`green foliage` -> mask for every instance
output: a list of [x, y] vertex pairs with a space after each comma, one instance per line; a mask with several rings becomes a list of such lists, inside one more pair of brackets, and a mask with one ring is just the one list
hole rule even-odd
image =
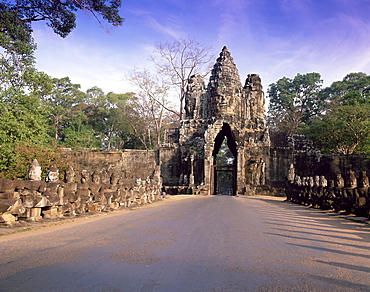
[[314, 120], [310, 126], [303, 130], [303, 133], [312, 140], [322, 151], [335, 153], [350, 154], [357, 152], [361, 152], [370, 154], [369, 150], [370, 140], [370, 104], [356, 104], [352, 105], [347, 105], [336, 107], [322, 117]]
[[368, 93], [370, 86], [370, 76], [360, 72], [361, 73], [350, 73], [341, 81], [334, 82], [331, 86], [322, 90], [319, 94], [327, 97], [326, 109], [323, 115], [313, 120], [311, 124], [302, 131], [307, 135], [322, 151], [347, 154], [358, 153], [365, 153], [370, 154], [370, 97]]
[[83, 101], [84, 94], [80, 89], [79, 91], [80, 85], [76, 84], [72, 84], [69, 78], [65, 77], [60, 79], [55, 78], [51, 80], [51, 90], [47, 91], [40, 95], [44, 105], [49, 111], [49, 127], [48, 131], [50, 136], [54, 137], [56, 144], [63, 136], [63, 128], [65, 128], [71, 115], [73, 116], [73, 106]]
[[55, 0], [20, 0], [16, 1], [2, 1], [0, 4], [0, 10], [12, 14], [14, 25], [20, 25], [30, 23], [37, 21], [45, 21], [48, 26], [52, 28], [54, 32], [62, 37], [66, 37], [76, 26], [76, 19], [75, 12], [78, 10], [82, 10], [93, 15], [97, 20], [100, 16], [109, 23], [115, 26], [121, 25], [123, 22], [123, 18], [119, 16], [119, 9], [121, 5], [121, 0], [88, 0], [90, 1], [82, 0], [67, 1]]
[[325, 152], [341, 153], [345, 154], [360, 153], [370, 154], [370, 76], [361, 72], [348, 74], [340, 81], [335, 82], [330, 86], [320, 90], [321, 82], [319, 73], [310, 73], [303, 75], [298, 74], [293, 80], [285, 77], [270, 85], [268, 91], [270, 101], [268, 118], [271, 130], [303, 133], [313, 141], [318, 148]]
[[[36, 157], [44, 169], [49, 167], [52, 162], [56, 162], [60, 156], [56, 147], [69, 147], [77, 149], [86, 148], [100, 148], [104, 139], [97, 134], [103, 130], [107, 122], [104, 118], [95, 123], [96, 113], [100, 118], [105, 111], [105, 117], [109, 117], [109, 104], [102, 104], [95, 100], [91, 103], [85, 103], [86, 99], [91, 100], [90, 92], [86, 93], [80, 91], [80, 85], [71, 83], [68, 77], [60, 79], [53, 79], [42, 72], [38, 72], [34, 67], [35, 62], [34, 53], [36, 46], [32, 37], [32, 23], [36, 21], [43, 21], [62, 37], [67, 36], [76, 25], [76, 10], [82, 10], [91, 14], [101, 23], [100, 18], [114, 25], [122, 25], [123, 19], [118, 15], [118, 10], [121, 5], [121, 0], [78, 0], [70, 1], [48, 0], [20, 0], [16, 1], [0, 1], [0, 108], [0, 178], [25, 178], [27, 174], [27, 167]], [[59, 160], [58, 165], [62, 165]]]
[[7, 168], [0, 171], [0, 178], [13, 179], [27, 179], [28, 175], [28, 168], [34, 159], [37, 159], [39, 163], [43, 170], [43, 176], [45, 176], [47, 170], [52, 163], [58, 165], [59, 170], [63, 171], [67, 168], [67, 164], [63, 161], [61, 153], [59, 149], [51, 146], [52, 145], [42, 145], [32, 142], [25, 142], [23, 141], [18, 143], [14, 147], [13, 152], [11, 158], [11, 164]]
[[0, 172], [5, 171], [13, 173], [19, 164], [20, 152], [17, 150], [19, 146], [25, 144], [42, 147], [48, 144], [48, 138], [45, 130], [45, 126], [47, 122], [45, 114], [45, 109], [41, 106], [39, 98], [32, 94], [26, 95], [23, 91], [18, 91], [15, 89], [0, 92]]
[[218, 152], [216, 156], [216, 165], [232, 165], [235, 159], [227, 143], [227, 138], [225, 137]]
[[321, 77], [319, 73], [309, 73], [305, 74], [298, 74], [292, 79], [285, 77], [281, 78], [277, 82], [270, 85], [267, 91], [270, 100], [268, 114], [268, 119], [270, 127], [277, 131], [282, 131], [286, 132], [297, 133], [303, 125], [309, 123], [313, 116], [317, 116], [322, 110], [325, 97], [319, 95], [322, 83]]
[[328, 105], [329, 108], [344, 105], [364, 104], [370, 102], [370, 75], [360, 72], [356, 73], [351, 73], [345, 76], [342, 81], [338, 81], [333, 83], [330, 87], [325, 88], [320, 94], [325, 95], [330, 102]]
[[[217, 170], [215, 179], [217, 179], [217, 194], [231, 194], [233, 186], [233, 173], [231, 168], [218, 168]], [[233, 165], [235, 158], [232, 153], [228, 145], [227, 138], [225, 137], [215, 158], [216, 165], [220, 166]]]

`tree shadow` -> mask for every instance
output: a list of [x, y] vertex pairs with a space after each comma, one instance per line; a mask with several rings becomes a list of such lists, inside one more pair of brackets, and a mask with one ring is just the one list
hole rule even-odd
[[264, 233], [267, 234], [272, 235], [289, 238], [303, 240], [319, 242], [323, 243], [339, 245], [340, 246], [346, 246], [360, 249], [369, 250], [369, 247], [365, 246], [356, 245], [352, 244], [340, 243], [334, 241], [330, 241], [317, 239], [307, 238], [295, 236], [279, 234], [275, 233]]
[[[369, 291], [369, 287], [368, 285], [342, 280], [337, 278], [333, 278], [317, 275], [306, 275], [309, 277], [314, 279], [315, 280], [325, 282], [342, 288], [340, 291]], [[343, 290], [343, 288], [345, 289], [351, 289], [349, 290]], [[329, 291], [333, 291], [335, 290], [331, 290]]]
[[328, 262], [320, 260], [316, 260], [316, 262], [317, 262], [334, 266], [342, 268], [345, 268], [351, 270], [356, 270], [361, 272], [370, 273], [370, 268], [368, 267], [366, 267], [354, 265], [344, 263], [334, 262]]
[[319, 251], [334, 253], [343, 255], [352, 256], [362, 257], [363, 258], [370, 259], [370, 254], [361, 254], [349, 252], [341, 250], [337, 250], [323, 247], [317, 247], [313, 246], [305, 245], [290, 243], [286, 243], [286, 244], [299, 247], [311, 249]]

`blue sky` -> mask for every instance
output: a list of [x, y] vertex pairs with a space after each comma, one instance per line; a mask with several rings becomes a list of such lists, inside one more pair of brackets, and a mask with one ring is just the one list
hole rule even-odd
[[44, 24], [34, 25], [34, 37], [38, 47], [36, 54], [37, 68], [54, 77], [62, 77], [69, 76], [74, 83], [81, 84], [84, 90], [94, 86], [100, 87], [106, 92], [125, 93], [134, 89], [123, 77], [135, 68], [153, 68], [148, 56], [152, 53], [154, 43], [172, 41], [178, 38], [192, 38], [211, 47], [216, 58], [223, 46], [227, 46], [233, 57], [238, 69], [243, 83], [248, 73], [260, 73], [265, 91], [270, 84], [285, 76], [292, 78], [298, 73], [320, 72], [325, 86], [341, 79], [350, 72], [364, 72], [370, 75], [370, 0], [212, 0], [123, 0], [121, 14], [125, 19], [123, 26], [106, 29], [99, 26], [95, 19], [80, 12], [78, 16], [77, 27], [67, 38], [63, 39], [53, 33], [51, 29]]

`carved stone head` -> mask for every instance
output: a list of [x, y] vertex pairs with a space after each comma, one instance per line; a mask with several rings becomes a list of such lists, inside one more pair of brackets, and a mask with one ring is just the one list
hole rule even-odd
[[120, 178], [118, 174], [119, 173], [113, 172], [110, 178], [110, 183], [114, 185], [118, 183]]
[[89, 182], [89, 172], [86, 170], [82, 170], [81, 175], [81, 183], [85, 183]]
[[29, 165], [28, 178], [30, 180], [41, 180], [41, 174], [42, 172], [41, 167], [36, 159], [35, 158], [30, 166]]
[[72, 183], [74, 182], [75, 174], [75, 173], [72, 166], [68, 166], [67, 170], [65, 172], [65, 181], [68, 183]]
[[52, 164], [47, 172], [47, 174], [45, 180], [47, 182], [55, 182], [59, 181], [59, 171], [56, 166], [55, 164]]
[[101, 174], [99, 172], [95, 171], [92, 175], [92, 182], [96, 183], [100, 183], [101, 181]]

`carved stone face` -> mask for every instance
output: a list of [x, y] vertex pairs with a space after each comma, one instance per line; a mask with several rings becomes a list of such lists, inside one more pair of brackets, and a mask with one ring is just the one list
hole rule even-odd
[[108, 173], [104, 170], [103, 172], [102, 170], [101, 177], [101, 183], [105, 184], [109, 183], [110, 180], [108, 176]]
[[87, 183], [89, 180], [89, 172], [86, 170], [82, 170], [81, 175], [81, 183]]
[[40, 166], [37, 160], [35, 158], [34, 160], [31, 165], [30, 164], [28, 176], [29, 180], [41, 180], [41, 175], [42, 171]]
[[352, 188], [355, 188], [357, 185], [357, 180], [354, 174], [355, 173], [351, 171], [350, 174], [350, 176], [348, 180], [348, 186]]
[[335, 184], [335, 186], [339, 188], [343, 188], [344, 186], [344, 180], [339, 172], [336, 177]]
[[328, 183], [325, 177], [326, 176], [320, 176], [319, 183], [320, 186], [325, 187], [326, 187]]
[[295, 179], [295, 183], [297, 186], [301, 186], [302, 184], [301, 177], [297, 175], [296, 174], [294, 181]]
[[59, 171], [56, 167], [55, 165], [51, 165], [47, 173], [46, 181], [49, 182], [55, 182], [59, 181]]
[[95, 183], [100, 183], [101, 181], [100, 174], [96, 172], [94, 172], [92, 176], [92, 181]]
[[41, 170], [40, 170], [36, 168], [31, 168], [29, 171], [29, 180], [41, 180]]
[[23, 200], [23, 204], [26, 208], [30, 208], [34, 207], [34, 197], [32, 195], [28, 195], [24, 197]]
[[75, 174], [75, 173], [72, 167], [70, 166], [69, 166], [66, 171], [65, 175], [65, 179], [67, 183], [72, 183], [74, 182]]
[[119, 180], [119, 177], [117, 173], [112, 173], [110, 180], [110, 183], [113, 184], [117, 184]]

